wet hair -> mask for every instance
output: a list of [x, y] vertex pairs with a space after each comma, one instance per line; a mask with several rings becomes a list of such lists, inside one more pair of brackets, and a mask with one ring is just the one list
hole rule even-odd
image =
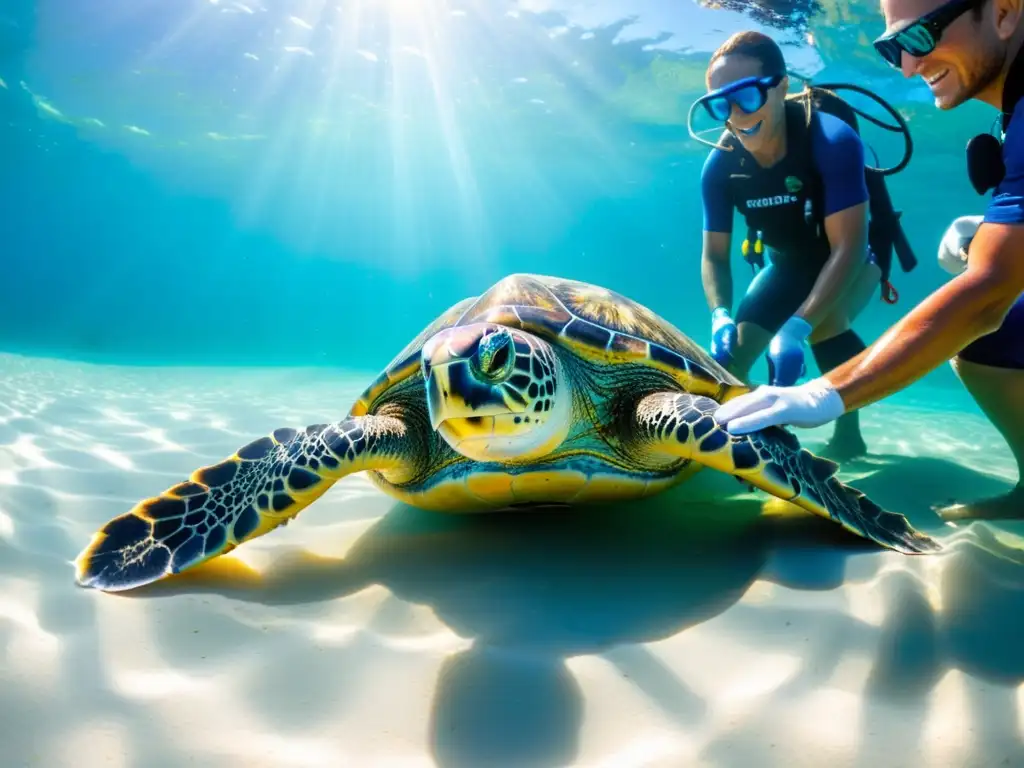
[[[758, 31], [749, 30], [735, 33], [726, 40], [712, 55], [708, 63], [706, 74], [706, 85], [710, 88], [710, 72], [716, 61], [729, 54], [745, 56], [760, 62], [762, 76], [780, 75], [784, 77], [788, 75], [787, 69], [782, 51], [774, 39]], [[810, 126], [812, 109], [818, 108], [822, 94], [832, 92], [819, 88], [812, 88], [806, 83], [801, 92], [784, 96], [786, 102], [798, 102], [803, 106], [806, 124]]]
[[760, 32], [754, 31], [742, 31], [732, 35], [713, 53], [708, 63], [706, 74], [706, 81], [710, 86], [710, 71], [718, 59], [730, 54], [745, 56], [758, 61], [761, 66], [762, 76], [780, 75], [785, 76], [787, 72], [784, 58], [781, 50], [777, 43], [770, 37]]

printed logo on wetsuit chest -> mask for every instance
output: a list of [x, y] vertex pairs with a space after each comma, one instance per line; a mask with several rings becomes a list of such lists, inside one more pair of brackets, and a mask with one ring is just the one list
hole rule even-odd
[[757, 198], [748, 199], [744, 202], [748, 208], [767, 208], [781, 206], [800, 202], [798, 198], [792, 194], [783, 194], [781, 195], [774, 195]]

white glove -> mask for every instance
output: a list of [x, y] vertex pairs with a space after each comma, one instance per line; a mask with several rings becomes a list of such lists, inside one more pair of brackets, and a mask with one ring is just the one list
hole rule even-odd
[[806, 428], [821, 426], [845, 414], [845, 406], [838, 393], [825, 378], [820, 377], [800, 385], [791, 387], [761, 386], [748, 393], [731, 400], [717, 409], [713, 417], [732, 434], [742, 434], [778, 425], [789, 425]]
[[963, 216], [956, 219], [946, 231], [940, 243], [938, 251], [938, 263], [941, 268], [952, 275], [957, 275], [966, 270], [969, 246], [983, 220], [983, 216]]

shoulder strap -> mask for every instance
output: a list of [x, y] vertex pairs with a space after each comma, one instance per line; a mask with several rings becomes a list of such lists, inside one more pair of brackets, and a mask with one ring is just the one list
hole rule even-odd
[[801, 168], [807, 177], [806, 183], [810, 185], [808, 196], [813, 197], [820, 192], [821, 184], [820, 175], [814, 161], [811, 137], [811, 130], [818, 117], [813, 107], [808, 112], [808, 106], [802, 98], [786, 100], [787, 124], [787, 153], [796, 158], [796, 167]]
[[[916, 257], [910, 248], [899, 222], [900, 213], [895, 210], [883, 176], [864, 168], [869, 198], [869, 217], [868, 240], [882, 273], [883, 299], [893, 304], [898, 296], [889, 282], [892, 254], [895, 249], [904, 271], [909, 271], [916, 266]], [[812, 110], [812, 119], [819, 112], [828, 113], [844, 121], [860, 136], [859, 125], [856, 112], [848, 103], [835, 93], [826, 89], [808, 86], [810, 93], [801, 95], [806, 104], [809, 100]], [[811, 153], [809, 164], [816, 188], [813, 202], [814, 216], [820, 226], [821, 218], [820, 212], [822, 187], [820, 176]], [[804, 142], [808, 151], [812, 153], [810, 140]]]
[[811, 123], [818, 118], [813, 108], [809, 112], [806, 103], [800, 98], [791, 98], [786, 100], [785, 104], [787, 128], [787, 153], [792, 152], [803, 159], [805, 157], [811, 157], [809, 138]]
[[814, 87], [809, 87], [811, 92], [811, 101], [815, 111], [828, 113], [844, 121], [859, 135], [859, 123], [855, 110], [844, 100], [835, 93], [826, 89]]
[[792, 153], [796, 159], [794, 164], [803, 176], [805, 200], [804, 220], [807, 225], [814, 228], [820, 236], [823, 232], [823, 219], [821, 215], [823, 191], [823, 182], [814, 158], [811, 132], [818, 119], [818, 115], [813, 103], [809, 102], [805, 93], [787, 99], [785, 107], [787, 111], [787, 154]]

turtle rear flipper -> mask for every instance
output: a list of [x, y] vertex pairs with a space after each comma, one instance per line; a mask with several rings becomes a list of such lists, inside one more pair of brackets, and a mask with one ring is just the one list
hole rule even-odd
[[665, 392], [647, 396], [639, 404], [636, 416], [637, 441], [646, 449], [689, 459], [734, 476], [743, 481], [816, 514], [832, 520], [855, 534], [905, 554], [921, 554], [939, 551], [942, 547], [934, 539], [915, 529], [903, 515], [882, 509], [861, 492], [841, 482], [836, 476], [838, 465], [834, 462], [814, 455], [802, 448], [793, 434], [776, 427], [744, 435], [731, 435], [713, 416], [720, 403], [708, 397]]
[[106, 522], [75, 560], [77, 583], [110, 592], [131, 589], [187, 569], [228, 551], [289, 521], [347, 474], [369, 469], [400, 471], [407, 466], [408, 438], [405, 423], [394, 417], [360, 416], [332, 424], [311, 425], [303, 430], [281, 428], [244, 446], [224, 461], [195, 470], [189, 479], [137, 504], [133, 509]]

